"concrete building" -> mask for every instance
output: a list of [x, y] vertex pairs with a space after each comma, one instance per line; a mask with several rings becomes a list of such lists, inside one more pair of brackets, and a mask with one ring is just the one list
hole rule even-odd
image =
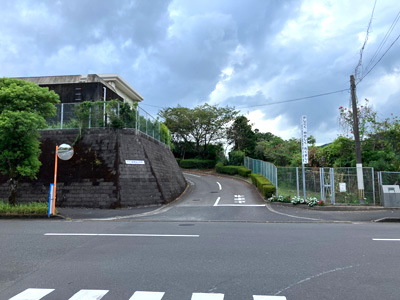
[[93, 101], [104, 100], [108, 101], [114, 99], [118, 99], [131, 105], [137, 102], [141, 102], [143, 98], [139, 93], [120, 76], [117, 74], [90, 74], [86, 75], [76, 75], [54, 76], [26, 77], [18, 77], [18, 79], [33, 82], [42, 87], [47, 87], [57, 93], [60, 97], [61, 103], [78, 103], [84, 101]]

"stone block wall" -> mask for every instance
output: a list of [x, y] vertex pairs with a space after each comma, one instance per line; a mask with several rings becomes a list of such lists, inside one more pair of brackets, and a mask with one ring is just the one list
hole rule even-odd
[[[55, 146], [64, 143], [74, 145], [74, 155], [68, 162], [58, 159], [57, 192], [56, 206], [67, 207], [83, 207], [106, 208], [127, 207], [168, 203], [180, 195], [186, 187], [186, 182], [180, 169], [170, 149], [165, 145], [135, 130], [129, 129], [118, 130], [106, 129], [85, 129], [79, 139], [79, 130], [50, 130], [41, 132], [41, 145], [42, 153], [40, 157], [42, 164], [36, 180], [25, 180], [19, 184], [17, 198], [18, 202], [37, 201], [48, 201], [49, 186], [54, 180]], [[8, 198], [8, 190], [7, 177], [0, 175], [0, 198]], [[134, 160], [143, 161], [145, 164], [127, 164], [125, 160]]]

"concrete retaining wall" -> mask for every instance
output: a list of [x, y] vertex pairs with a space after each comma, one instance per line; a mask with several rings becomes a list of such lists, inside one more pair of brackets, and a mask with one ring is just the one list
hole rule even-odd
[[[72, 207], [87, 207], [104, 208], [127, 207], [143, 205], [164, 204], [176, 199], [184, 190], [186, 186], [186, 181], [170, 149], [165, 145], [135, 130], [127, 129], [118, 130], [106, 129], [88, 129], [83, 131], [82, 136], [74, 145], [75, 154], [69, 161], [58, 160], [57, 197], [55, 206]], [[79, 130], [55, 130], [41, 132], [42, 152], [40, 159], [42, 165], [37, 180], [20, 182], [16, 199], [20, 202], [35, 201], [48, 201], [49, 186], [54, 180], [55, 145], [64, 143], [73, 144], [79, 135]], [[0, 198], [7, 198], [9, 193], [6, 176], [0, 176]], [[133, 161], [145, 164], [127, 164], [126, 160]]]

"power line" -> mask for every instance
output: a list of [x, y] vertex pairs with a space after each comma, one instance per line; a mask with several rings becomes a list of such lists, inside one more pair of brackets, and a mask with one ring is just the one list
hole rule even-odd
[[360, 51], [360, 56], [359, 61], [355, 69], [355, 77], [357, 78], [359, 75], [359, 67], [361, 67], [362, 63], [363, 53], [366, 45], [368, 41], [370, 28], [371, 26], [374, 13], [376, 5], [377, 0], [375, 0], [373, 8], [370, 19], [368, 25], [364, 42], [362, 47]]
[[357, 84], [358, 84], [369, 74], [382, 59], [395, 43], [400, 37], [400, 33], [388, 48], [383, 54], [380, 58], [372, 67], [358, 82]]
[[275, 102], [271, 102], [269, 103], [256, 105], [243, 107], [237, 107], [238, 109], [251, 108], [256, 107], [267, 106], [276, 104], [280, 104], [285, 103], [299, 101], [314, 98], [325, 96], [333, 94], [339, 93], [350, 90], [347, 88], [348, 89], [344, 89], [330, 92], [314, 95], [298, 98], [291, 99]]
[[379, 45], [377, 49], [372, 57], [369, 62], [366, 68], [365, 67], [365, 72], [367, 72], [369, 68], [372, 64], [374, 61], [389, 37], [393, 30], [400, 18], [400, 10], [399, 12], [392, 23], [390, 27], [386, 33], [383, 39]]

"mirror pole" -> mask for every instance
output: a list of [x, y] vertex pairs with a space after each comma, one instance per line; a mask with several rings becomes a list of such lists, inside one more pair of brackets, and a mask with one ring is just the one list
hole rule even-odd
[[53, 216], [55, 214], [55, 210], [56, 194], [56, 190], [57, 174], [58, 154], [58, 145], [56, 145], [55, 158], [55, 167], [54, 176], [54, 180], [53, 203], [52, 212]]

